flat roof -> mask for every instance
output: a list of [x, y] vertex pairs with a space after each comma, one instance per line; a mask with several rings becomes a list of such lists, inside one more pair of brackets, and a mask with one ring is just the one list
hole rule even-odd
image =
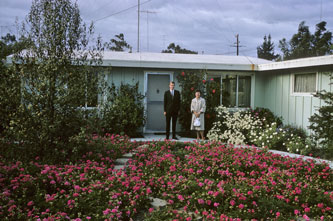
[[272, 63], [267, 60], [251, 57], [243, 56], [210, 55], [204, 54], [185, 54], [163, 53], [147, 53], [145, 52], [139, 53], [117, 52], [109, 51], [103, 51], [103, 61], [102, 66], [125, 67], [133, 67], [156, 68], [185, 69], [197, 69], [220, 70], [252, 71], [257, 70], [258, 64]]
[[333, 65], [333, 55], [328, 55], [324, 56], [312, 57], [306, 58], [296, 59], [278, 62], [274, 62], [262, 64], [258, 64], [258, 71], [268, 71], [272, 70], [289, 69], [296, 68], [309, 67], [322, 66], [329, 65]]

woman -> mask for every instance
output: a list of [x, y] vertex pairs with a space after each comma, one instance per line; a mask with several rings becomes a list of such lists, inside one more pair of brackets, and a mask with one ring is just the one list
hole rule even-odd
[[[200, 97], [201, 93], [200, 94], [200, 90], [196, 90], [194, 99], [192, 99], [191, 106], [192, 117], [191, 126], [191, 130], [196, 130], [197, 132], [197, 140], [201, 139], [200, 138], [199, 134], [201, 134], [202, 141], [203, 140], [205, 140], [204, 135], [204, 127], [205, 129], [204, 122], [204, 115], [206, 108], [206, 104], [205, 99]], [[200, 122], [200, 126], [195, 126], [196, 117], [197, 118], [199, 118]]]

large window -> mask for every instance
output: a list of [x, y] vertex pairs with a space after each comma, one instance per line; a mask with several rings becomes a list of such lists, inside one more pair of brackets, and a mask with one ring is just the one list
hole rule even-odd
[[294, 78], [293, 87], [293, 93], [296, 94], [310, 94], [316, 92], [316, 73], [309, 73], [305, 74], [295, 74], [293, 80]]
[[213, 78], [215, 82], [220, 82], [221, 89], [221, 93], [218, 98], [220, 101], [219, 103], [226, 107], [250, 107], [251, 103], [251, 76], [229, 75], [222, 75], [218, 77], [217, 76], [213, 76], [209, 77], [209, 79]]

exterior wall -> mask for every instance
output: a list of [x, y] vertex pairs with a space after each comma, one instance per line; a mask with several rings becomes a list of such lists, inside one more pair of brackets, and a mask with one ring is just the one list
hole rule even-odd
[[255, 84], [256, 84], [255, 93], [255, 107], [262, 107], [270, 109], [275, 115], [283, 117], [283, 123], [303, 128], [308, 132], [310, 132], [308, 128], [309, 124], [309, 117], [313, 115], [317, 110], [320, 107], [325, 103], [317, 98], [310, 95], [293, 95], [291, 88], [293, 74], [302, 73], [317, 73], [317, 91], [324, 90], [331, 92], [333, 91], [333, 87], [330, 83], [330, 79], [328, 73], [333, 71], [332, 67], [330, 68], [321, 68], [295, 69], [272, 71], [256, 73]]

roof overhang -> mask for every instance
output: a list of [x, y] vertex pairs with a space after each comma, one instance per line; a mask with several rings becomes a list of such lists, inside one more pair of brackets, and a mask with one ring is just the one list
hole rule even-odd
[[333, 55], [328, 55], [326, 56], [313, 57], [307, 58], [297, 59], [285, 61], [268, 63], [264, 64], [258, 64], [258, 71], [263, 71], [280, 70], [285, 69], [302, 68], [311, 67], [322, 66], [333, 65]]
[[105, 52], [103, 55], [103, 61], [102, 66], [123, 67], [153, 68], [180, 69], [195, 69], [218, 70], [252, 71], [256, 71], [258, 66], [256, 65], [259, 63], [266, 63], [271, 61], [256, 58], [241, 56], [210, 55], [186, 54], [153, 53], [135, 53], [113, 52]]

